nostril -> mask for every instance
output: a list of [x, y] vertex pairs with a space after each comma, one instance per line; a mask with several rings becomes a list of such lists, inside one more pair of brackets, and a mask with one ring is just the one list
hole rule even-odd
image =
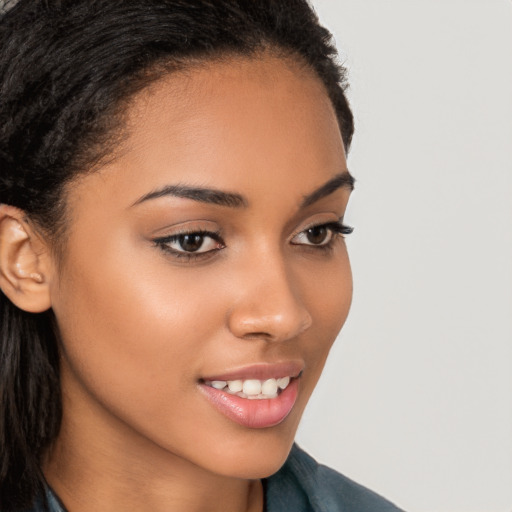
[[247, 340], [256, 339], [271, 341], [282, 341], [295, 338], [309, 328], [312, 323], [312, 318], [309, 310], [303, 302], [301, 294], [294, 289], [294, 283], [283, 273], [269, 276], [267, 268], [266, 280], [263, 273], [257, 273], [258, 278], [255, 283], [245, 281], [246, 286], [242, 287], [240, 296], [235, 300], [226, 317], [229, 329], [236, 337]]
[[246, 340], [262, 340], [272, 342], [277, 342], [284, 341], [295, 338], [310, 328], [312, 321], [311, 317], [306, 311], [306, 314], [286, 317], [286, 315], [264, 316], [248, 318], [246, 316], [243, 320], [235, 315], [230, 318], [230, 330], [239, 338]]
[[272, 335], [266, 332], [251, 332], [244, 335], [243, 336], [244, 339], [260, 339], [265, 338], [269, 339], [272, 338]]

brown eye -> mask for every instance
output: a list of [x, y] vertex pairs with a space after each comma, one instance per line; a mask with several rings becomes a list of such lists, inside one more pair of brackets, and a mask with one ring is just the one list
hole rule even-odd
[[329, 236], [331, 232], [329, 230], [326, 226], [314, 226], [314, 227], [307, 229], [305, 232], [307, 240], [312, 244], [317, 245], [324, 243]]
[[339, 231], [335, 225], [335, 223], [330, 223], [328, 224], [322, 224], [308, 228], [294, 236], [291, 242], [295, 245], [302, 245], [322, 248], [323, 247], [328, 246], [333, 239], [335, 235]]
[[221, 249], [225, 247], [218, 233], [206, 232], [192, 232], [188, 233], [178, 234], [165, 237], [154, 239], [155, 244], [162, 249], [175, 255], [192, 255], [197, 256], [217, 250]]
[[183, 235], [178, 238], [179, 245], [184, 251], [189, 252], [195, 252], [199, 250], [202, 246], [204, 242], [204, 235], [196, 234], [192, 234], [188, 235]]

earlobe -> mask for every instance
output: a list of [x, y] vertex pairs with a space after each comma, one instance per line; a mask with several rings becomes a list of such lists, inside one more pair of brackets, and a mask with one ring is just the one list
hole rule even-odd
[[51, 303], [49, 290], [47, 261], [48, 255], [39, 236], [25, 219], [24, 212], [14, 207], [6, 205], [0, 205], [0, 287], [3, 292], [16, 306], [28, 312], [36, 313], [45, 311], [51, 307]]

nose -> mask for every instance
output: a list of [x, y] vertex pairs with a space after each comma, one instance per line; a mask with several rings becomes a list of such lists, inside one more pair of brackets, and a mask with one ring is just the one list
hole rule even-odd
[[235, 286], [239, 289], [235, 302], [228, 315], [228, 325], [231, 332], [237, 337], [243, 339], [263, 339], [274, 342], [283, 341], [295, 338], [308, 329], [312, 323], [312, 318], [308, 309], [303, 302], [297, 281], [293, 277], [283, 261], [278, 258], [267, 258], [258, 264], [246, 266], [243, 275], [238, 274]]

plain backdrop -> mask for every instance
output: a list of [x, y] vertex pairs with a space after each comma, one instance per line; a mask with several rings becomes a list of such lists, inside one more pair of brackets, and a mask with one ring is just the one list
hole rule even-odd
[[348, 242], [356, 288], [351, 314], [333, 349], [325, 371], [300, 427], [297, 441], [316, 458], [391, 499], [410, 512], [512, 512], [512, 2], [508, 0], [312, 0], [321, 20], [332, 31], [350, 74], [350, 100], [355, 112], [356, 133], [348, 163], [357, 180], [346, 221], [356, 227]]

